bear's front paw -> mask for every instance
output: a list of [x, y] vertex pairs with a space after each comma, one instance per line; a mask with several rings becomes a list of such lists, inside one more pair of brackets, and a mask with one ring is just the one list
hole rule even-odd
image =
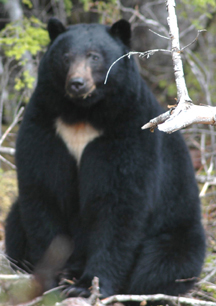
[[64, 290], [63, 288], [63, 294], [67, 297], [83, 297], [88, 298], [90, 296], [90, 292], [87, 288], [73, 284], [75, 285], [71, 285], [67, 286]]

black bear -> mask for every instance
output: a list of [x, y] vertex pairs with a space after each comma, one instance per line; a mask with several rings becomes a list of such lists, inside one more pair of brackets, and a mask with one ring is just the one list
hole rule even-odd
[[179, 132], [170, 135], [157, 131], [141, 130], [141, 126], [152, 118], [160, 114], [162, 110], [153, 95], [140, 76], [134, 59], [126, 57], [115, 64], [109, 75], [108, 82], [104, 86], [104, 80], [109, 67], [115, 60], [129, 51], [131, 32], [129, 23], [123, 19], [115, 23], [111, 27], [97, 24], [82, 24], [66, 27], [59, 21], [52, 17], [47, 26], [51, 41], [49, 48], [40, 63], [37, 86], [27, 107], [18, 135], [16, 150], [16, 160], [18, 173], [19, 195], [10, 212], [6, 222], [6, 253], [21, 267], [27, 262], [35, 267], [42, 259], [52, 241], [57, 237], [64, 236], [70, 238], [74, 246], [73, 252], [65, 264], [68, 273], [75, 282], [67, 291], [70, 296], [87, 296], [93, 276], [99, 277], [102, 297], [117, 294], [144, 294], [163, 293], [175, 295], [185, 292], [191, 288], [200, 273], [204, 258], [205, 248], [205, 237], [202, 225], [198, 192], [193, 169], [186, 146]]

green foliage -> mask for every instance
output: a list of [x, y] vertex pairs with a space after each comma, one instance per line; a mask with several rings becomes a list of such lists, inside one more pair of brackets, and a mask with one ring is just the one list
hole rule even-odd
[[31, 1], [29, 0], [22, 0], [22, 3], [28, 7], [30, 9], [34, 8], [33, 7], [33, 5]]
[[42, 306], [52, 306], [57, 304], [57, 303], [62, 301], [62, 299], [61, 292], [57, 290], [57, 291], [52, 292], [44, 295], [43, 298], [41, 305]]
[[206, 257], [205, 262], [206, 263], [213, 264], [216, 259], [216, 254], [211, 253], [211, 254]]
[[64, 0], [65, 10], [67, 16], [70, 16], [71, 14], [72, 6], [73, 8], [72, 1], [70, 0]]
[[158, 84], [161, 89], [163, 89], [167, 87], [167, 80], [163, 79], [161, 80], [160, 80]]
[[203, 29], [203, 23], [199, 20], [200, 15], [205, 15], [208, 19], [212, 19], [213, 15], [216, 11], [216, 0], [181, 0], [177, 5], [181, 12], [181, 16], [185, 19], [187, 19], [194, 25], [197, 30], [202, 29]]
[[[97, 1], [96, 5], [97, 5], [98, 10], [102, 12], [103, 10], [107, 10], [109, 11], [111, 7], [113, 9], [116, 4], [116, 0], [110, 0], [106, 2], [102, 1]], [[81, 1], [85, 1], [87, 0], [83, 0]]]
[[36, 18], [32, 17], [30, 18], [25, 18], [21, 21], [17, 21], [9, 24], [0, 32], [0, 42], [1, 48], [6, 56], [10, 58], [15, 58], [16, 60], [20, 60], [27, 50], [34, 56], [40, 51], [41, 51], [46, 47], [49, 42], [48, 34], [45, 28], [45, 25]]
[[[26, 66], [27, 60], [24, 56], [27, 51], [32, 55], [33, 59], [39, 52], [44, 51], [49, 42], [49, 37], [47, 32], [46, 27], [41, 21], [36, 18], [32, 16], [31, 18], [24, 18], [21, 20], [11, 23], [7, 24], [5, 28], [0, 32], [0, 50], [2, 50], [6, 57], [10, 59], [14, 59], [18, 62], [18, 66]], [[35, 78], [31, 76], [28, 70], [23, 71], [23, 67], [21, 71], [15, 79], [15, 84], [14, 88], [16, 91], [20, 91], [24, 89], [32, 89], [35, 81]], [[24, 0], [25, 4], [29, 1]]]
[[197, 103], [202, 103], [205, 99], [205, 97], [203, 95], [202, 90], [200, 86], [200, 84], [198, 80], [192, 71], [190, 66], [186, 63], [185, 62], [184, 68], [185, 74], [185, 78], [189, 93], [190, 96], [192, 100], [193, 101]]
[[28, 70], [24, 70], [26, 71], [23, 71], [20, 78], [18, 77], [15, 78], [15, 84], [14, 89], [18, 91], [19, 91], [24, 88], [33, 89], [33, 85], [35, 80], [35, 78], [31, 76]]
[[169, 97], [173, 97], [174, 96], [175, 98], [176, 94], [176, 90], [177, 92], [176, 88], [176, 84], [173, 82], [174, 83], [170, 83], [167, 87], [167, 93]]
[[207, 8], [208, 4], [209, 5], [213, 7], [215, 7], [216, 3], [216, 1], [214, 0], [183, 0], [184, 3], [190, 5], [192, 5], [199, 8]]
[[[79, 1], [83, 4], [83, 8], [86, 12], [92, 9], [101, 15], [101, 17], [99, 21], [101, 23], [112, 23], [114, 19], [115, 20], [118, 19], [120, 14], [116, 4], [116, 0], [107, 0], [106, 2], [104, 1], [97, 1], [93, 2], [92, 0], [81, 0]], [[104, 18], [105, 16], [105, 20]]]
[[83, 5], [83, 7], [84, 11], [88, 11], [90, 7], [92, 1], [90, 0], [80, 0], [80, 1]]
[[189, 6], [192, 6], [197, 11], [203, 12], [203, 10], [208, 10], [209, 6], [210, 7], [214, 9], [216, 6], [216, 0], [183, 0], [181, 1]]
[[[171, 98], [174, 97], [176, 97], [176, 85], [174, 81], [173, 82], [169, 80], [169, 81], [165, 79], [161, 79], [158, 84], [161, 89], [165, 89], [166, 91], [167, 96]], [[162, 98], [159, 99], [162, 101]]]
[[200, 287], [204, 292], [210, 293], [210, 294], [215, 300], [216, 296], [216, 293], [215, 286], [211, 286], [210, 284], [202, 283], [201, 282]]

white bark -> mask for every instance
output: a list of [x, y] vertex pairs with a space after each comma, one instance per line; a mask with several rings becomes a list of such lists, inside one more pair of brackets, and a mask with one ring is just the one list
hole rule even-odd
[[23, 13], [19, 0], [7, 0], [5, 4], [5, 10], [8, 12], [9, 16], [9, 17], [12, 22], [20, 19], [23, 17]]
[[8, 154], [14, 156], [15, 154], [15, 149], [13, 148], [8, 147], [4, 147], [0, 146], [0, 155], [1, 153], [4, 154]]
[[32, 275], [28, 274], [23, 274], [19, 273], [21, 274], [8, 274], [10, 275], [4, 274], [0, 274], [0, 280], [11, 280], [15, 281], [13, 280], [26, 279], [31, 279], [33, 278]]
[[199, 300], [191, 298], [183, 297], [172, 296], [161, 294], [156, 294], [154, 295], [118, 295], [109, 297], [101, 301], [102, 305], [107, 305], [116, 302], [135, 301], [139, 302], [146, 301], [154, 302], [155, 301], [161, 301], [161, 300], [173, 303], [178, 305], [182, 303], [184, 304], [198, 306], [216, 306], [216, 302], [211, 302]]
[[172, 55], [174, 70], [175, 78], [177, 89], [177, 106], [171, 110], [149, 121], [150, 122], [146, 124], [141, 128], [144, 129], [151, 128], [152, 130], [158, 126], [158, 129], [164, 132], [171, 133], [183, 128], [194, 123], [198, 123], [216, 125], [216, 107], [198, 106], [194, 105], [189, 97], [184, 77], [183, 67], [181, 57], [181, 52], [179, 40], [179, 33], [176, 14], [175, 13], [175, 0], [168, 0], [166, 1], [168, 13], [168, 17], [167, 19], [170, 31], [170, 35], [172, 47]]
[[146, 124], [141, 128], [144, 129], [150, 128], [153, 129], [158, 126], [158, 129], [164, 132], [171, 133], [190, 125], [200, 123], [205, 124], [216, 125], [216, 108], [209, 106], [197, 106], [190, 102], [185, 102], [181, 104], [183, 105], [178, 105], [173, 111], [169, 111], [149, 121], [150, 122]]
[[177, 100], [179, 104], [184, 102], [187, 101], [191, 101], [190, 97], [189, 97], [184, 77], [183, 66], [181, 58], [180, 44], [179, 41], [179, 32], [177, 20], [177, 17], [175, 13], [175, 0], [167, 0], [167, 8], [169, 17], [167, 18], [168, 26], [169, 24], [171, 42], [172, 48], [172, 55], [174, 70], [175, 77], [177, 89]]
[[197, 124], [199, 123], [204, 124], [215, 125], [216, 123], [216, 109], [215, 107], [205, 106], [199, 106], [192, 104], [188, 106], [184, 103], [181, 108], [177, 107], [175, 111], [177, 111], [176, 114], [171, 115], [169, 119], [162, 124], [158, 126], [158, 129], [165, 132], [170, 133], [178, 130], [188, 126], [192, 124]]

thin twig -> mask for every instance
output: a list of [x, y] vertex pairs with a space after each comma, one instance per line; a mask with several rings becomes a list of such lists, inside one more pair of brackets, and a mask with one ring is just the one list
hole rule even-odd
[[201, 33], [206, 31], [208, 30], [204, 29], [202, 30], [198, 30], [198, 32], [196, 38], [191, 42], [187, 45], [182, 48], [181, 47], [181, 52], [193, 44], [197, 41], [200, 34]]
[[201, 283], [207, 282], [214, 276], [216, 275], [216, 268], [215, 268], [210, 272], [212, 273], [210, 273], [205, 277], [201, 280], [200, 280], [198, 284], [203, 284]]
[[0, 156], [0, 160], [1, 160], [8, 165], [13, 169], [16, 170], [16, 166], [11, 163], [11, 162], [6, 159], [1, 155]]
[[208, 183], [210, 185], [216, 185], [216, 177], [212, 175], [204, 176], [206, 175], [197, 175], [196, 178], [197, 182], [204, 184], [204, 183]]
[[131, 14], [136, 16], [140, 20], [147, 25], [151, 27], [157, 28], [160, 32], [162, 32], [166, 35], [168, 36], [168, 32], [166, 28], [160, 23], [152, 19], [148, 19], [137, 10], [123, 6], [119, 0], [117, 0], [116, 3], [120, 10], [124, 12], [131, 13]]
[[18, 113], [15, 117], [12, 123], [4, 133], [1, 138], [0, 141], [0, 146], [1, 146], [3, 142], [6, 138], [7, 136], [13, 128], [18, 122], [24, 110], [24, 107], [21, 107]]
[[161, 122], [156, 118], [153, 119], [148, 123], [143, 126], [143, 128], [154, 128], [158, 125], [158, 129], [164, 132], [171, 133], [183, 128], [194, 123], [199, 123], [211, 125], [216, 125], [216, 108], [214, 107], [197, 106], [193, 104], [188, 94], [184, 76], [183, 66], [181, 56], [181, 51], [187, 47], [187, 46], [180, 50], [179, 36], [179, 32], [176, 13], [175, 12], [175, 0], [166, 0], [168, 15], [167, 21], [169, 26], [172, 48], [172, 56], [174, 69], [175, 79], [177, 90], [177, 107], [174, 107], [173, 110], [167, 118], [165, 122]]
[[166, 52], [171, 53], [171, 51], [166, 49], [152, 49], [154, 50], [149, 50], [144, 52], [132, 51], [128, 52], [128, 53], [123, 55], [117, 59], [117, 60], [112, 63], [107, 72], [104, 83], [105, 85], [107, 82], [107, 81], [110, 71], [115, 64], [120, 60], [125, 57], [131, 58], [129, 57], [132, 55], [139, 55], [141, 57], [146, 57], [148, 58], [155, 53], [160, 51], [161, 52]]
[[160, 37], [165, 39], [170, 40], [170, 37], [164, 36], [150, 29], [149, 30], [149, 31]]
[[[180, 37], [181, 38], [186, 36], [184, 35], [186, 35], [190, 32], [196, 29], [196, 25], [192, 24], [191, 25], [182, 31], [181, 30]], [[198, 20], [200, 23], [204, 20], [206, 19], [206, 14], [201, 15], [198, 19]]]
[[91, 305], [99, 305], [100, 300], [99, 299], [99, 298], [101, 294], [100, 295], [99, 279], [98, 277], [94, 277], [92, 281], [91, 294], [91, 295], [88, 300]]

